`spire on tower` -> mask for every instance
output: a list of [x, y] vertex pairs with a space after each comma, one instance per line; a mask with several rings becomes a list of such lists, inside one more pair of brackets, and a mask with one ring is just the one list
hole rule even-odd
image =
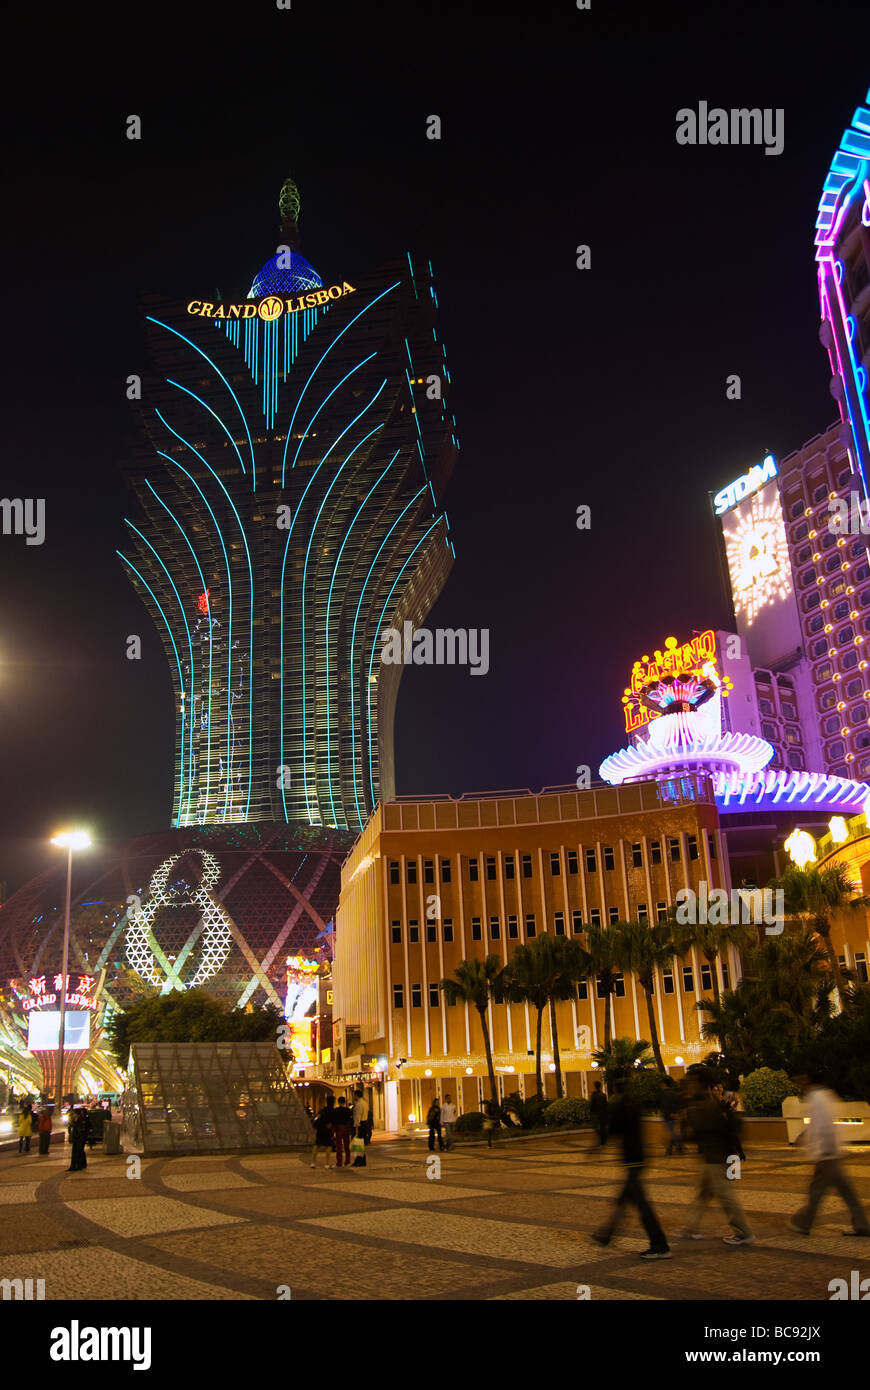
[[292, 178], [288, 177], [282, 186], [279, 197], [279, 208], [281, 219], [281, 232], [285, 242], [295, 249], [298, 248], [299, 239], [298, 224], [300, 209], [300, 197], [298, 189]]

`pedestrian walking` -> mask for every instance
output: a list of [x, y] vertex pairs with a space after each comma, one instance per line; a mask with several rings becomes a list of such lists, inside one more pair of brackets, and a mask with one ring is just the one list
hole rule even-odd
[[428, 1126], [428, 1147], [430, 1151], [434, 1151], [436, 1135], [439, 1148], [443, 1152], [444, 1146], [441, 1123], [441, 1105], [436, 1094], [430, 1105], [426, 1117], [426, 1122]]
[[336, 1168], [350, 1167], [350, 1150], [349, 1146], [353, 1115], [343, 1097], [335, 1107], [332, 1118], [333, 1130], [336, 1152]]
[[51, 1106], [43, 1105], [40, 1110], [38, 1118], [39, 1156], [49, 1155], [53, 1123]]
[[444, 1101], [441, 1107], [441, 1124], [444, 1141], [444, 1147], [448, 1150], [452, 1149], [454, 1127], [457, 1115], [456, 1108], [452, 1102], [450, 1093], [445, 1093]]
[[17, 1131], [19, 1140], [18, 1155], [24, 1152], [29, 1153], [33, 1131], [32, 1103], [25, 1101], [20, 1112]]
[[704, 1208], [713, 1195], [721, 1204], [733, 1229], [733, 1234], [724, 1237], [724, 1243], [733, 1246], [754, 1243], [755, 1239], [735, 1191], [734, 1182], [728, 1175], [728, 1161], [734, 1149], [733, 1128], [721, 1105], [712, 1094], [709, 1079], [701, 1073], [692, 1073], [692, 1094], [687, 1117], [690, 1136], [697, 1143], [701, 1161], [701, 1175], [698, 1189], [689, 1211], [685, 1238], [701, 1239], [700, 1225]]
[[596, 1081], [590, 1099], [590, 1110], [592, 1122], [599, 1139], [599, 1145], [603, 1146], [606, 1142], [608, 1135], [608, 1101], [600, 1081]]
[[314, 1141], [310, 1165], [312, 1169], [316, 1168], [318, 1155], [322, 1153], [324, 1157], [324, 1168], [330, 1168], [329, 1156], [333, 1148], [333, 1123], [335, 1107], [334, 1096], [330, 1095], [314, 1120]]
[[796, 1078], [805, 1099], [810, 1122], [800, 1137], [806, 1143], [808, 1154], [815, 1163], [806, 1205], [798, 1211], [789, 1223], [790, 1229], [801, 1235], [809, 1235], [823, 1197], [828, 1188], [834, 1187], [847, 1206], [853, 1225], [853, 1230], [842, 1232], [846, 1236], [870, 1237], [870, 1222], [859, 1197], [842, 1166], [842, 1145], [835, 1121], [838, 1095], [824, 1084], [820, 1073]]
[[363, 1139], [364, 1143], [368, 1143], [369, 1119], [369, 1103], [361, 1086], [355, 1092], [352, 1116], [354, 1136]]
[[72, 1147], [70, 1164], [67, 1171], [71, 1172], [80, 1171], [87, 1167], [85, 1148], [89, 1134], [89, 1122], [87, 1109], [81, 1107], [75, 1107], [72, 1112], [69, 1127], [69, 1139]]
[[642, 1139], [640, 1106], [628, 1093], [626, 1079], [618, 1079], [615, 1083], [615, 1098], [608, 1117], [608, 1133], [621, 1136], [624, 1160], [626, 1165], [626, 1179], [615, 1204], [609, 1221], [591, 1236], [599, 1245], [607, 1246], [618, 1228], [628, 1204], [635, 1206], [650, 1243], [640, 1258], [646, 1261], [669, 1258], [671, 1254], [666, 1236], [644, 1191], [642, 1183], [642, 1171], [645, 1160]]
[[662, 1092], [660, 1104], [662, 1117], [668, 1134], [668, 1141], [666, 1149], [666, 1156], [670, 1156], [675, 1152], [682, 1157], [684, 1151], [683, 1138], [680, 1125], [680, 1112], [683, 1106], [682, 1097], [672, 1078], [668, 1077]]

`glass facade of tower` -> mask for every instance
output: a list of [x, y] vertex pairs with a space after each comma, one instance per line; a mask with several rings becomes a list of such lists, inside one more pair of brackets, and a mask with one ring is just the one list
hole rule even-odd
[[360, 829], [377, 802], [394, 794], [393, 722], [402, 665], [380, 665], [381, 631], [424, 620], [444, 583], [454, 554], [442, 498], [458, 451], [445, 352], [437, 333], [431, 264], [415, 265], [409, 257], [369, 277], [326, 281], [301, 256], [280, 251], [258, 274], [247, 298], [174, 302], [150, 297], [144, 306], [151, 375], [144, 379], [141, 414], [147, 438], [127, 475], [140, 503], [122, 559], [161, 635], [172, 675], [176, 714], [174, 826], [266, 820]]

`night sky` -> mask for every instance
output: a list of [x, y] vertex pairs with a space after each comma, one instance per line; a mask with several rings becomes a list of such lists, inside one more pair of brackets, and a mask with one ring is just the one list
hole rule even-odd
[[[708, 496], [770, 451], [788, 454], [836, 419], [820, 344], [812, 241], [820, 188], [839, 137], [870, 84], [867, 5], [808, 0], [803, 5], [593, 2], [588, 13], [572, 4], [349, 6], [295, 0], [287, 13], [262, 0], [232, 9], [196, 6], [197, 31], [158, 7], [112, 7], [111, 20], [37, 12], [7, 53], [2, 388], [3, 496], [46, 498], [47, 539], [41, 547], [0, 535], [0, 877], [12, 889], [52, 860], [47, 838], [65, 820], [85, 823], [99, 839], [131, 836], [170, 824], [174, 724], [169, 673], [158, 637], [115, 556], [135, 507], [119, 475], [135, 434], [124, 379], [144, 367], [138, 296], [149, 289], [188, 298], [243, 292], [278, 242], [277, 192], [289, 172], [300, 186], [302, 249], [328, 284], [366, 272], [406, 251], [433, 260], [461, 448], [446, 502], [458, 559], [426, 626], [490, 628], [490, 674], [479, 678], [461, 668], [407, 667], [397, 706], [397, 769], [399, 793], [469, 792], [563, 784], [623, 743], [620, 698], [632, 660], [667, 636], [730, 622], [719, 576]], [[678, 147], [675, 112], [699, 104], [784, 109], [785, 148], [777, 158], [757, 147]], [[143, 635], [143, 661], [125, 660], [126, 636]], [[142, 141], [125, 139], [127, 114], [142, 116]], [[741, 375], [742, 400], [725, 400], [728, 374]], [[592, 506], [592, 530], [577, 531], [576, 507]], [[575, 268], [578, 244], [591, 245], [591, 270]], [[426, 117], [443, 121], [441, 142], [426, 140]]]

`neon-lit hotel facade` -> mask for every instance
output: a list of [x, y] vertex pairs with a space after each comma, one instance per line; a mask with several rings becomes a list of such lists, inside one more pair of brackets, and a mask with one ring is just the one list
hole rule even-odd
[[870, 394], [867, 375], [870, 370], [870, 91], [865, 106], [858, 107], [841, 138], [824, 183], [816, 225], [815, 241], [821, 314], [820, 341], [828, 353], [831, 367], [831, 392], [838, 403], [844, 427], [843, 440], [852, 452], [864, 497], [870, 497]]
[[371, 276], [325, 282], [298, 251], [296, 206], [286, 207], [289, 184], [282, 190], [283, 244], [256, 277], [248, 297], [178, 302], [150, 298], [145, 313], [151, 375], [143, 385], [142, 417], [148, 439], [128, 473], [141, 513], [130, 521], [124, 565], [159, 630], [172, 675], [176, 716], [174, 826], [255, 821], [290, 822], [359, 830], [380, 798], [394, 793], [393, 721], [402, 666], [377, 661], [381, 629], [422, 622], [446, 580], [454, 554], [442, 498], [459, 447], [449, 406], [450, 375], [435, 323], [436, 300], [430, 265], [407, 258]]

